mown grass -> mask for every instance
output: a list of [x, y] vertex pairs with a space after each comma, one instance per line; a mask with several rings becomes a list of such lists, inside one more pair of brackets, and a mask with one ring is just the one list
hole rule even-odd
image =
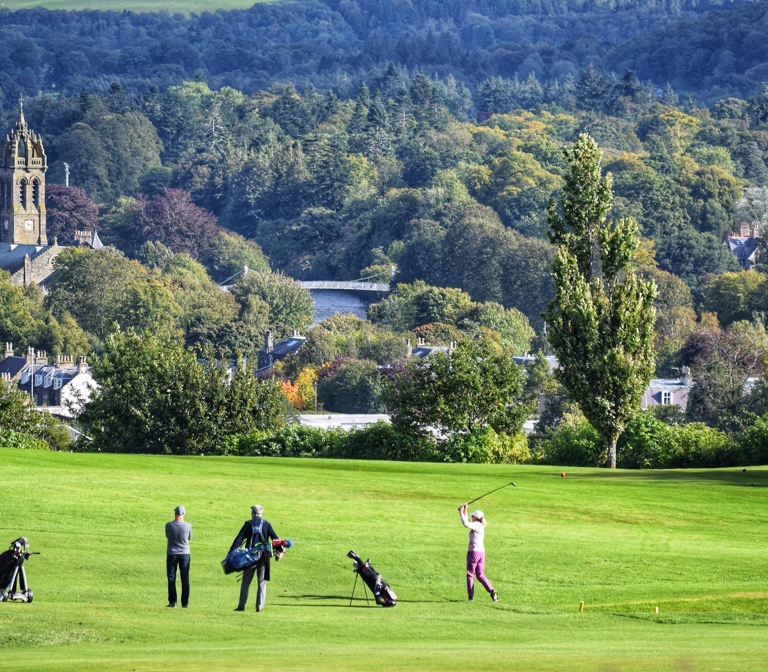
[[0, 3], [0, 7], [15, 10], [43, 7], [52, 10], [96, 10], [113, 11], [156, 12], [165, 11], [171, 14], [178, 13], [184, 14], [208, 12], [219, 10], [245, 9], [257, 4], [268, 2], [278, 2], [282, 0], [176, 0], [172, 3], [162, 2], [158, 0], [5, 0]]
[[[634, 472], [570, 469], [563, 480], [557, 468], [273, 459], [61, 454], [0, 449], [0, 469], [3, 479], [0, 513], [0, 545], [24, 534], [42, 555], [31, 558], [27, 566], [35, 602], [0, 604], [0, 670], [206, 670], [232, 668], [252, 670], [468, 670], [765, 670], [768, 657], [768, 509], [768, 469], [673, 472]], [[253, 503], [259, 502], [280, 535], [296, 541], [286, 558], [275, 565], [265, 612], [234, 612], [239, 584], [218, 565]], [[502, 597], [497, 605], [481, 594], [467, 604], [462, 570], [467, 539], [456, 512], [458, 504], [511, 480], [518, 484], [479, 502], [487, 516], [487, 572]], [[191, 607], [187, 610], [166, 610], [163, 527], [176, 504], [185, 504], [193, 530]], [[346, 552], [353, 549], [370, 558], [400, 597], [396, 608], [367, 607], [360, 585], [352, 609], [348, 605], [354, 579]]]

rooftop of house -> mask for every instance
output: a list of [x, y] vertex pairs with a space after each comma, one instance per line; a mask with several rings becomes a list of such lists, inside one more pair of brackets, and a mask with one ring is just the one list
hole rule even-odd
[[678, 389], [687, 388], [691, 386], [691, 381], [686, 379], [685, 377], [678, 377], [680, 378], [664, 379], [651, 379], [648, 385], [648, 388], [659, 389], [667, 389], [671, 390]]
[[24, 260], [27, 255], [32, 258], [49, 247], [51, 246], [29, 245], [15, 244], [4, 242], [0, 244], [0, 269], [13, 273], [22, 268], [24, 264]]
[[306, 340], [305, 336], [294, 335], [275, 344], [274, 345], [271, 351], [272, 356], [276, 358], [282, 358], [296, 351], [303, 345]]
[[13, 378], [27, 366], [28, 361], [26, 357], [14, 356], [10, 356], [0, 361], [0, 375], [8, 373], [11, 378]]
[[[64, 386], [77, 376], [81, 372], [76, 364], [68, 363], [64, 366], [49, 364], [36, 364], [23, 371], [18, 386], [23, 389], [30, 387], [30, 379], [33, 374], [36, 378], [35, 387], [41, 386], [47, 388], [53, 386], [55, 390]], [[36, 382], [39, 377], [41, 382]]]
[[412, 356], [422, 358], [426, 358], [434, 355], [440, 353], [447, 355], [450, 355], [451, 349], [446, 346], [431, 346], [422, 344], [413, 348], [412, 352]]
[[[513, 361], [519, 366], [527, 366], [537, 360], [537, 356], [527, 353], [522, 356], [513, 356]], [[550, 371], [559, 367], [558, 359], [554, 356], [550, 355], [545, 357], [545, 359], [549, 366]]]

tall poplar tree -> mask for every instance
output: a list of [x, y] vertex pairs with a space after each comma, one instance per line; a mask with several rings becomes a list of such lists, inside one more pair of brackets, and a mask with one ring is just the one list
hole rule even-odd
[[610, 174], [601, 177], [601, 153], [595, 141], [583, 133], [572, 148], [564, 150], [571, 169], [565, 179], [560, 212], [553, 202], [549, 208], [550, 241], [559, 247], [551, 270], [555, 284], [555, 299], [550, 303], [547, 317], [549, 341], [560, 363], [555, 375], [603, 439], [610, 468], [616, 468], [616, 441], [639, 409], [639, 402], [654, 370], [654, 311], [655, 284], [638, 277], [631, 264], [640, 239], [637, 224], [633, 219], [621, 219], [614, 223], [608, 220], [612, 197], [612, 179]]

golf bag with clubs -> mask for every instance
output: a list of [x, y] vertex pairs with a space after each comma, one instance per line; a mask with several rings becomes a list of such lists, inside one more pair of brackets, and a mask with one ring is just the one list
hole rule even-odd
[[[397, 596], [387, 583], [382, 580], [382, 576], [370, 565], [370, 558], [365, 562], [352, 550], [346, 555], [354, 561], [353, 570], [356, 574], [356, 582], [359, 575], [373, 595], [377, 604], [384, 607], [394, 607], [397, 602]], [[353, 589], [353, 598], [354, 596], [354, 587]]]
[[236, 572], [241, 572], [254, 566], [263, 558], [265, 554], [269, 554], [277, 561], [283, 557], [287, 548], [291, 548], [293, 544], [292, 540], [274, 540], [270, 543], [260, 543], [249, 548], [232, 550], [221, 563], [225, 574], [230, 574]]
[[28, 603], [33, 602], [33, 591], [28, 587], [24, 563], [32, 555], [40, 553], [28, 551], [29, 543], [26, 538], [20, 537], [11, 543], [9, 550], [0, 554], [0, 602], [12, 600]]

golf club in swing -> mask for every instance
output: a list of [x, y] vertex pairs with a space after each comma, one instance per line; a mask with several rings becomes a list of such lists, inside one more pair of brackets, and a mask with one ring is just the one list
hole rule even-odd
[[488, 492], [474, 499], [467, 503], [468, 505], [473, 503], [497, 491], [510, 486], [517, 487], [514, 481], [506, 484]]

